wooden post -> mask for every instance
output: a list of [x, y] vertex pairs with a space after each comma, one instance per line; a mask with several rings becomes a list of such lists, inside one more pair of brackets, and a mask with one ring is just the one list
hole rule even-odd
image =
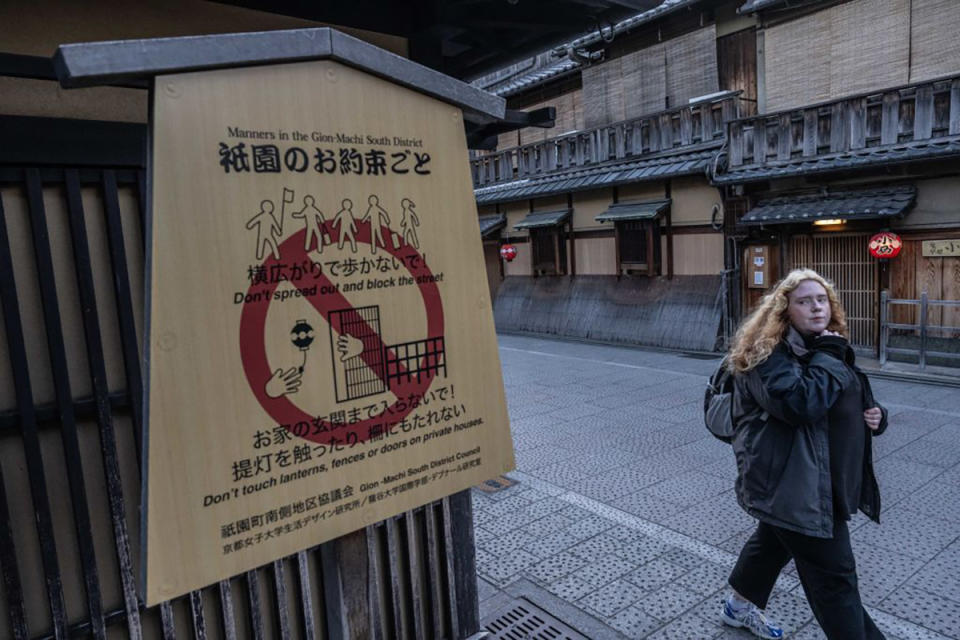
[[880, 329], [879, 352], [879, 362], [881, 367], [885, 366], [887, 359], [887, 350], [889, 334], [889, 329], [888, 325], [889, 317], [888, 307], [889, 291], [885, 289], [881, 291], [880, 306]]
[[571, 277], [576, 275], [576, 247], [573, 223], [572, 219], [568, 224], [568, 237], [570, 249], [569, 253], [570, 267], [570, 273]]
[[649, 277], [656, 276], [654, 259], [655, 253], [654, 247], [655, 225], [659, 224], [659, 220], [654, 217], [653, 221], [644, 221], [643, 225], [645, 229], [645, 233], [647, 245], [646, 257], [647, 261], [647, 273]]
[[913, 140], [922, 140], [929, 139], [932, 134], [934, 115], [933, 86], [928, 84], [921, 86], [916, 89], [913, 134]]
[[620, 223], [614, 221], [615, 254], [615, 271], [617, 279], [619, 280], [622, 274], [620, 248]]
[[892, 91], [884, 94], [882, 100], [881, 123], [881, 145], [895, 144], [898, 139], [899, 131], [900, 109], [900, 95], [898, 91]]
[[926, 353], [927, 331], [928, 307], [928, 294], [926, 290], [921, 293], [920, 304], [920, 338], [919, 367], [921, 370], [926, 368]]
[[[666, 207], [665, 215], [667, 239], [667, 275], [668, 279], [672, 279], [674, 270], [673, 232], [672, 231], [672, 204]], [[667, 180], [665, 186], [665, 195], [667, 199], [671, 198], [672, 188], [671, 181]], [[658, 224], [655, 218], [655, 223]]]
[[731, 167], [736, 167], [743, 164], [743, 152], [742, 123], [738, 122], [733, 122], [723, 125], [728, 127], [729, 137], [729, 160]]
[[803, 156], [810, 157], [817, 155], [818, 145], [818, 108], [810, 108], [803, 111], [804, 126], [803, 131]]

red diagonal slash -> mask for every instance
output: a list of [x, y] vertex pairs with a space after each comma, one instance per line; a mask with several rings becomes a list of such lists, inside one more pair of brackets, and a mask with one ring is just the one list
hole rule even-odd
[[[243, 306], [239, 333], [241, 358], [248, 383], [264, 410], [276, 421], [300, 437], [315, 442], [329, 442], [332, 425], [329, 421], [317, 419], [299, 408], [286, 396], [271, 398], [265, 393], [265, 385], [272, 375], [265, 348], [265, 329], [267, 312], [278, 282], [251, 285], [248, 294], [264, 292], [257, 302], [248, 303]], [[385, 431], [399, 422], [410, 413], [429, 387], [435, 375], [430, 365], [436, 365], [435, 358], [420, 363], [419, 377], [401, 381], [392, 389], [398, 400], [379, 415], [338, 429], [335, 433], [338, 440], [345, 441], [347, 433], [354, 433], [361, 443], [371, 436], [371, 428], [378, 424]], [[423, 301], [427, 322], [427, 339], [443, 337], [444, 320], [440, 294], [424, 259], [412, 246], [404, 244], [399, 248], [380, 247], [404, 265], [415, 280]], [[326, 320], [332, 310], [347, 310], [355, 308], [339, 291], [320, 294], [321, 289], [333, 290], [334, 286], [324, 274], [316, 278], [317, 294], [307, 299]], [[281, 262], [271, 256], [263, 264], [268, 273], [274, 265], [313, 262], [303, 247], [306, 230], [302, 230], [280, 244]], [[344, 332], [357, 338], [364, 336], [382, 353], [388, 353], [380, 338], [369, 324], [362, 321]], [[371, 244], [370, 222], [357, 222], [355, 238], [359, 244]], [[366, 353], [361, 356], [366, 364], [386, 382], [386, 371], [379, 367], [373, 353]], [[339, 234], [330, 221], [323, 228], [330, 235], [331, 244], [339, 239]], [[385, 238], [393, 237], [387, 227], [382, 227]], [[400, 366], [399, 373], [405, 373], [406, 369]]]

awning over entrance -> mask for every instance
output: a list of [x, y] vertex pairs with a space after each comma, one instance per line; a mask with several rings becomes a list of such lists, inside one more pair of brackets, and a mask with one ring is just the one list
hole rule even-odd
[[514, 226], [515, 229], [529, 229], [558, 226], [566, 223], [570, 219], [572, 212], [571, 208], [553, 211], [538, 211], [529, 213], [526, 217]]
[[857, 220], [902, 217], [914, 205], [916, 198], [916, 187], [912, 184], [868, 190], [852, 190], [778, 197], [761, 200], [743, 216], [739, 223], [745, 225], [766, 225], [810, 222], [827, 219]]
[[483, 238], [487, 238], [491, 236], [506, 225], [506, 214], [494, 214], [494, 215], [479, 216], [479, 224], [481, 236]]
[[609, 221], [623, 221], [650, 220], [655, 218], [665, 211], [671, 204], [670, 198], [663, 200], [638, 201], [614, 203], [607, 210], [595, 217], [596, 221], [602, 222]]

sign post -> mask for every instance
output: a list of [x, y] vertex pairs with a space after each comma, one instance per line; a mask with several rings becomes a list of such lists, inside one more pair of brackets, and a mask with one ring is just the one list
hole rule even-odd
[[[205, 37], [176, 51], [163, 41], [143, 41], [116, 56], [115, 77], [137, 75], [136, 65], [163, 59], [156, 51], [196, 57], [153, 70], [148, 247], [143, 523], [146, 603], [153, 605], [462, 490], [513, 468], [513, 454], [463, 128], [463, 109], [503, 109], [486, 94], [327, 28], [298, 32]], [[224, 62], [216, 52], [232, 51], [225, 38], [272, 36], [280, 46], [252, 61]], [[96, 61], [95, 44], [61, 48], [57, 63], [78, 69], [76, 77], [98, 78], [97, 69], [82, 71], [84, 61]]]

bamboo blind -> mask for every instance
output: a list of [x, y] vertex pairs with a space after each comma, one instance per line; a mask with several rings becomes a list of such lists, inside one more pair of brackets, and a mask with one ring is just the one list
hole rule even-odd
[[666, 105], [666, 78], [665, 45], [659, 44], [626, 55], [622, 60], [622, 81], [626, 98], [625, 103], [625, 113], [627, 118], [638, 117], [664, 109]]
[[960, 57], [960, 40], [956, 37], [960, 28], [960, 4], [955, 0], [912, 0], [911, 41], [912, 52], [909, 82], [916, 82], [952, 73], [957, 70], [957, 61]]
[[651, 113], [687, 103], [690, 98], [718, 91], [716, 28], [712, 25], [704, 28], [585, 69], [582, 74], [585, 118], [585, 126], [589, 128]]
[[847, 315], [851, 345], [872, 348], [876, 345], [878, 296], [876, 275], [877, 269], [876, 261], [870, 257], [867, 248], [869, 234], [857, 234], [794, 236], [791, 243], [791, 268], [811, 268], [833, 282]]
[[616, 58], [607, 62], [584, 69], [582, 76], [584, 115], [585, 128], [592, 128], [625, 119], [623, 84], [621, 80], [621, 58]]
[[669, 101], [669, 108], [684, 105], [692, 98], [719, 91], [717, 60], [716, 30], [714, 24], [666, 42], [666, 91]]

